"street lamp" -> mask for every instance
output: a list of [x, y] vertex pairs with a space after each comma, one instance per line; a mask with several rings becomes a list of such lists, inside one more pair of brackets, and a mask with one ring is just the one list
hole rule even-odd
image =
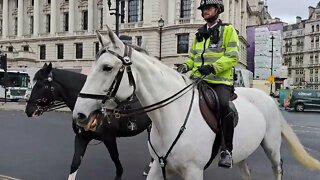
[[[273, 51], [274, 53], [273, 46], [275, 37], [273, 35], [273, 33], [270, 39], [271, 39], [271, 51], [268, 52], [271, 52], [271, 69], [270, 67], [271, 70], [270, 75], [271, 79], [273, 75]], [[270, 95], [274, 94], [272, 92], [273, 82], [271, 82], [270, 91]]]
[[158, 26], [160, 29], [159, 33], [160, 35], [160, 41], [159, 56], [159, 61], [161, 61], [162, 55], [162, 29], [164, 26], [164, 19], [163, 21], [162, 16], [158, 21]]

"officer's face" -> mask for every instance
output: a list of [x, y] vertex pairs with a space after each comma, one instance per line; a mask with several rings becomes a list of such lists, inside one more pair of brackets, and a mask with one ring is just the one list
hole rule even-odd
[[207, 20], [211, 20], [211, 19], [216, 17], [218, 15], [218, 11], [219, 11], [217, 7], [216, 6], [212, 6], [213, 5], [209, 6], [205, 6], [203, 9], [203, 16], [204, 20], [209, 21]]

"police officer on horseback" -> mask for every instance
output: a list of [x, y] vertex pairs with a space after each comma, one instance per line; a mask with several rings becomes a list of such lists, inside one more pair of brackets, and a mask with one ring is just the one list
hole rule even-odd
[[239, 40], [237, 32], [232, 25], [224, 23], [218, 18], [220, 13], [224, 12], [224, 7], [223, 0], [201, 0], [200, 6], [197, 8], [202, 11], [202, 16], [207, 23], [198, 30], [193, 41], [191, 50], [188, 59], [186, 59], [185, 63], [178, 67], [178, 72], [185, 73], [192, 69], [192, 73], [191, 77], [196, 78], [205, 75], [204, 81], [217, 92], [220, 106], [220, 116], [222, 135], [223, 135], [222, 148], [218, 165], [221, 167], [230, 168], [232, 167], [232, 158], [234, 126], [233, 122], [235, 114], [234, 113], [229, 106], [229, 101], [233, 91], [233, 73], [232, 68], [237, 64], [239, 56]]

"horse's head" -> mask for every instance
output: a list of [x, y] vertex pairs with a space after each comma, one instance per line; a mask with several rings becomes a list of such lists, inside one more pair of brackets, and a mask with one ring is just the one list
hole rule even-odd
[[78, 125], [83, 127], [87, 130], [94, 130], [102, 121], [101, 111], [100, 110], [102, 106], [108, 109], [113, 109], [117, 107], [117, 103], [116, 102], [123, 101], [132, 96], [135, 89], [134, 75], [131, 69], [131, 59], [136, 51], [126, 45], [108, 28], [106, 37], [103, 37], [98, 31], [97, 34], [98, 38], [103, 48], [97, 53], [96, 62], [84, 85], [78, 98], [73, 113], [73, 118], [77, 121]]
[[43, 67], [36, 73], [33, 80], [34, 84], [32, 89], [31, 94], [27, 103], [25, 111], [28, 117], [37, 116], [41, 115], [43, 112], [51, 108], [52, 107], [55, 101], [61, 101], [61, 97], [60, 93], [62, 89], [60, 85], [54, 82], [54, 78], [52, 72], [52, 64], [47, 65], [46, 62]]

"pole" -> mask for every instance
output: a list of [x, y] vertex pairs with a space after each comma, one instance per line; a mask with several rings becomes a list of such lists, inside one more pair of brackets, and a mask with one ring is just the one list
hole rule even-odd
[[120, 22], [119, 17], [121, 16], [119, 8], [120, 4], [120, 0], [116, 0], [116, 6], [115, 8], [111, 8], [112, 2], [111, 4], [111, 0], [108, 0], [108, 4], [110, 12], [112, 10], [116, 11], [109, 14], [111, 15], [115, 15], [116, 19], [116, 25], [115, 23], [116, 27], [116, 31], [115, 32], [118, 37], [119, 35], [119, 26]]
[[[271, 42], [272, 40], [271, 44], [272, 42], [271, 47], [272, 48], [270, 52], [271, 52], [271, 67], [270, 70], [271, 68], [270, 76], [274, 75], [273, 74], [273, 51], [274, 53], [273, 47], [274, 39], [275, 39], [273, 35], [271, 37]], [[270, 96], [272, 94], [273, 88], [273, 82], [271, 82], [270, 91]]]
[[160, 35], [160, 41], [159, 54], [159, 61], [161, 61], [162, 57], [162, 27], [160, 27], [160, 33], [159, 31]]
[[120, 0], [116, 0], [116, 8], [115, 9], [116, 13], [115, 11], [116, 21], [116, 35], [119, 36], [119, 22], [120, 24], [119, 19], [120, 15], [119, 10]]

